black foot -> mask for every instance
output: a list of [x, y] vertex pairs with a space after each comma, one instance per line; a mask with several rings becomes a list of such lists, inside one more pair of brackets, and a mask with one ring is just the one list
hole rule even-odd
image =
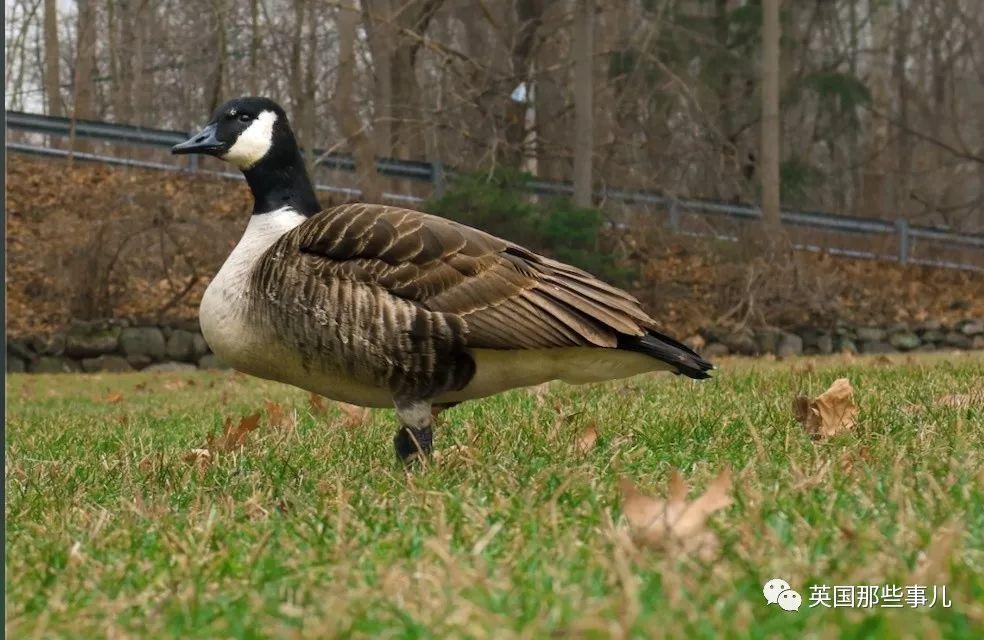
[[432, 448], [432, 429], [428, 427], [421, 429], [405, 426], [401, 426], [394, 438], [394, 444], [398, 458], [404, 463], [408, 463], [417, 457], [430, 455]]

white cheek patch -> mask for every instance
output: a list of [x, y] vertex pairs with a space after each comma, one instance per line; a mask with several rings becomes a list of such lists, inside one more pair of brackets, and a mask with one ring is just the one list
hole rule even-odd
[[222, 158], [242, 170], [246, 170], [253, 166], [263, 158], [272, 146], [273, 127], [277, 116], [273, 111], [263, 111], [239, 136], [234, 144]]

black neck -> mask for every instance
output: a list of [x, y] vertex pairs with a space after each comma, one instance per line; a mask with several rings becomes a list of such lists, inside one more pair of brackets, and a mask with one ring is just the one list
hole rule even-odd
[[278, 153], [271, 152], [254, 166], [243, 172], [254, 198], [253, 215], [267, 213], [288, 206], [302, 215], [309, 216], [319, 212], [321, 208], [307, 173], [302, 155], [295, 145], [295, 148]]

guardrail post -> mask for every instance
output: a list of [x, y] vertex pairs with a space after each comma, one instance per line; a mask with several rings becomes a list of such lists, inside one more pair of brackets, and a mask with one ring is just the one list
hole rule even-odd
[[900, 264], [907, 264], [909, 259], [910, 245], [910, 241], [909, 224], [907, 220], [898, 218], [895, 222], [896, 229], [898, 236], [898, 260]]
[[439, 161], [436, 161], [431, 164], [432, 170], [433, 197], [440, 198], [445, 195], [446, 181], [445, 169], [443, 163]]
[[670, 205], [668, 226], [673, 233], [678, 233], [680, 229], [680, 210], [678, 200], [672, 199]]

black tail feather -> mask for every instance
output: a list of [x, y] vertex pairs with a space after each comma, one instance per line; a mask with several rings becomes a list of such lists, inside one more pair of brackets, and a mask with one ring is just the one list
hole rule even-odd
[[708, 371], [714, 368], [712, 364], [704, 359], [691, 348], [670, 337], [654, 331], [649, 331], [645, 336], [637, 336], [619, 335], [617, 348], [642, 353], [658, 359], [671, 365], [676, 369], [676, 373], [684, 375], [694, 379], [705, 379], [710, 377]]

